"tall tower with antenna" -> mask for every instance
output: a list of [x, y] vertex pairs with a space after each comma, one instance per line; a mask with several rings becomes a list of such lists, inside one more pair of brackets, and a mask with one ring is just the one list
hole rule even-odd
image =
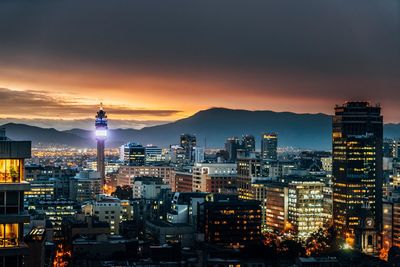
[[103, 109], [103, 106], [101, 102], [100, 104], [100, 108], [96, 115], [95, 126], [96, 129], [95, 132], [97, 143], [97, 170], [100, 174], [100, 175], [102, 182], [102, 186], [106, 185], [105, 184], [105, 141], [107, 137], [107, 132], [108, 128], [107, 121], [107, 117], [106, 113]]

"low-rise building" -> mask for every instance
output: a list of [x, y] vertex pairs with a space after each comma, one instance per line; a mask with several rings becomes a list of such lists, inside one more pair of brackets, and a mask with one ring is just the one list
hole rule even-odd
[[107, 197], [101, 194], [96, 201], [92, 201], [83, 205], [82, 208], [83, 213], [88, 216], [96, 216], [99, 221], [109, 223], [110, 227], [110, 234], [119, 234], [119, 225], [121, 221], [126, 220], [131, 220], [133, 217], [133, 209], [129, 202], [129, 201], [120, 200], [117, 198]]
[[249, 200], [239, 200], [237, 196], [231, 195], [225, 195], [211, 194], [206, 197], [206, 201], [198, 206], [198, 231], [203, 234], [203, 238], [205, 242], [216, 245], [229, 248], [242, 248], [257, 243], [261, 240], [261, 207], [259, 201]]
[[164, 245], [170, 243], [181, 243], [182, 247], [193, 247], [195, 240], [195, 226], [185, 223], [171, 223], [164, 221], [158, 220], [156, 221], [150, 221], [146, 222], [145, 230], [147, 234], [151, 235], [154, 239], [158, 241], [159, 245]]
[[236, 175], [237, 173], [236, 168], [236, 164], [226, 163], [196, 163], [193, 167], [192, 191], [197, 192], [220, 193], [226, 187], [230, 187], [236, 183]]
[[261, 201], [262, 213], [262, 230], [271, 232], [280, 233], [285, 230], [288, 220], [288, 184], [286, 183], [275, 181], [263, 181], [259, 180], [252, 184], [255, 200]]
[[324, 183], [318, 181], [302, 180], [294, 181], [289, 183], [288, 216], [289, 222], [293, 227], [294, 232], [301, 238], [304, 239], [308, 237], [313, 233], [323, 227], [325, 221], [324, 214], [324, 197], [323, 193]]
[[173, 193], [174, 192], [192, 192], [193, 186], [193, 176], [192, 172], [176, 171], [174, 171], [172, 175], [173, 177], [171, 185]]
[[128, 185], [132, 185], [136, 178], [143, 177], [154, 177], [161, 178], [164, 184], [169, 184], [171, 179], [172, 173], [172, 168], [168, 166], [126, 166], [124, 165], [119, 168], [117, 176], [117, 185], [119, 186]]
[[133, 199], [138, 199], [142, 198], [147, 199], [156, 199], [157, 197], [160, 193], [162, 189], [166, 189], [170, 188], [170, 184], [164, 184], [161, 179], [162, 178], [152, 177], [139, 177], [134, 180], [132, 187], [133, 195]]
[[82, 202], [95, 199], [95, 196], [101, 193], [102, 188], [101, 187], [102, 182], [99, 172], [87, 171], [82, 171], [74, 177], [70, 179], [70, 199], [73, 200]]
[[167, 214], [167, 221], [173, 223], [185, 223], [196, 224], [197, 212], [198, 205], [204, 202], [207, 193], [198, 192], [186, 193], [177, 192], [172, 196], [171, 206], [171, 210]]

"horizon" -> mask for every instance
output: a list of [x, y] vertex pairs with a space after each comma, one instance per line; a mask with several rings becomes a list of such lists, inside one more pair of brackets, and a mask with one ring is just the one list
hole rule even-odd
[[[0, 127], [11, 123], [16, 124], [32, 126], [47, 129], [55, 129], [59, 131], [66, 131], [75, 129], [86, 130], [94, 130], [93, 119], [73, 120], [60, 120], [62, 121], [54, 119], [52, 120], [35, 119], [29, 120], [9, 118], [0, 118]], [[264, 112], [283, 113], [288, 113], [296, 115], [320, 115], [333, 116], [333, 114], [321, 113], [323, 112], [315, 113], [300, 113], [289, 111], [260, 110], [239, 109], [235, 109], [224, 107], [211, 107], [207, 109], [200, 110], [186, 117], [180, 118], [176, 120], [170, 121], [161, 122], [157, 124], [144, 125], [143, 127], [129, 127], [119, 120], [113, 121], [111, 118], [109, 122], [111, 130], [130, 130], [128, 129], [137, 130], [141, 130], [144, 128], [163, 125], [173, 123], [178, 121], [184, 119], [194, 116], [199, 113], [211, 110], [216, 110], [220, 109], [232, 111]], [[385, 122], [384, 120], [384, 124], [400, 124], [400, 122]], [[107, 110], [106, 105], [104, 109], [106, 111], [108, 116], [110, 115]]]

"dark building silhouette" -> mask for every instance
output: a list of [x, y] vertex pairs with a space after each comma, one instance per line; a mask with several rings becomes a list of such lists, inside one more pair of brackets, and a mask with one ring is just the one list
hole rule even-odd
[[245, 135], [242, 137], [241, 148], [247, 153], [245, 154], [256, 151], [255, 150], [255, 139], [253, 135]]
[[228, 154], [228, 161], [231, 162], [236, 162], [237, 158], [237, 150], [240, 149], [240, 141], [238, 137], [231, 137], [227, 139], [225, 143], [225, 150]]
[[261, 142], [261, 158], [264, 160], [277, 160], [277, 151], [278, 137], [276, 133], [265, 133], [262, 135]]
[[180, 146], [184, 149], [185, 153], [185, 160], [190, 163], [193, 162], [194, 162], [194, 147], [196, 147], [196, 136], [191, 134], [182, 134], [180, 137]]
[[258, 242], [261, 237], [261, 207], [259, 201], [249, 200], [240, 200], [234, 195], [211, 194], [206, 197], [206, 201], [198, 206], [198, 223], [199, 231], [203, 233], [205, 242], [223, 247], [234, 248], [242, 248]]
[[123, 158], [124, 164], [131, 166], [141, 166], [145, 165], [146, 157], [146, 148], [139, 144], [132, 142], [126, 144], [121, 147], [121, 156], [123, 153]]
[[[382, 220], [382, 178], [383, 174], [382, 165], [383, 129], [383, 119], [380, 113], [381, 109], [379, 106], [373, 106], [366, 102], [348, 102], [343, 105], [335, 107], [335, 115], [333, 118], [333, 192], [333, 219], [335, 227], [343, 234], [353, 234], [360, 227], [366, 223], [362, 221], [360, 213], [363, 206], [367, 205], [371, 212], [375, 229], [379, 231]], [[372, 223], [368, 221], [369, 226]]]

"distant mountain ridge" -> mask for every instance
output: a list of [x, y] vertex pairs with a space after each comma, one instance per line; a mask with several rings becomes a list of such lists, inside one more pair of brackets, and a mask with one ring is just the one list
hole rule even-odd
[[[139, 130], [131, 129], [110, 129], [107, 143], [107, 147], [116, 147], [129, 141], [133, 141], [144, 144], [152, 144], [165, 147], [179, 142], [179, 136], [183, 133], [192, 133], [196, 135], [199, 145], [214, 148], [223, 147], [226, 138], [233, 136], [241, 136], [245, 134], [251, 134], [255, 136], [257, 141], [257, 148], [260, 148], [260, 137], [263, 132], [277, 132], [279, 137], [279, 146], [290, 146], [298, 148], [318, 149], [329, 150], [331, 146], [331, 116], [326, 114], [300, 114], [288, 112], [259, 111], [237, 110], [222, 108], [212, 108], [198, 112], [192, 116], [170, 123], [144, 128]], [[92, 131], [77, 129], [61, 131], [51, 128], [43, 128], [21, 124], [9, 123], [2, 126], [7, 129], [7, 136], [15, 140], [32, 140], [33, 144], [54, 144], [81, 147], [94, 147], [96, 142]], [[400, 137], [400, 124], [385, 124], [384, 129], [385, 137], [393, 138]]]

